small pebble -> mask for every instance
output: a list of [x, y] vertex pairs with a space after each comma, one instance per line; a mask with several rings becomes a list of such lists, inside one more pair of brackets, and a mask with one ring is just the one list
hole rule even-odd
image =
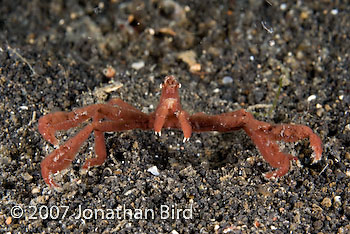
[[332, 9], [331, 12], [332, 15], [337, 15], [338, 13], [338, 9]]
[[191, 65], [190, 68], [190, 72], [195, 73], [195, 72], [199, 72], [201, 69], [201, 65], [198, 63]]
[[303, 11], [302, 13], [301, 11], [300, 17], [303, 21], [304, 20], [308, 18], [309, 18], [309, 12], [305, 11]]
[[115, 69], [111, 66], [107, 66], [104, 70], [103, 68], [103, 72], [104, 76], [108, 78], [112, 78], [116, 73]]
[[31, 192], [33, 193], [31, 194], [36, 194], [40, 192], [40, 189], [36, 187], [34, 188], [33, 188]]
[[148, 31], [149, 34], [151, 35], [155, 35], [155, 30], [153, 28], [149, 28]]
[[6, 219], [5, 223], [8, 225], [10, 225], [12, 222], [12, 217], [11, 216], [7, 218]]
[[122, 174], [122, 170], [118, 169], [112, 172], [116, 175], [118, 175]]
[[326, 198], [325, 197], [321, 203], [322, 206], [327, 208], [331, 207], [332, 203], [331, 199], [327, 197]]
[[345, 127], [346, 132], [347, 131], [350, 131], [350, 124], [347, 124]]
[[338, 205], [336, 206], [340, 206], [342, 204], [341, 201], [341, 197], [339, 196], [335, 196], [334, 199], [334, 203]]
[[217, 88], [213, 90], [213, 93], [219, 93], [220, 91], [221, 90]]
[[124, 193], [125, 196], [129, 196], [131, 194], [136, 194], [134, 193], [138, 190], [136, 189], [131, 189]]
[[316, 99], [316, 95], [312, 95], [308, 97], [307, 100], [309, 102], [310, 102]]
[[287, 4], [286, 3], [283, 3], [280, 5], [280, 9], [283, 11], [287, 9]]
[[329, 107], [331, 106], [327, 104], [325, 106], [325, 110], [328, 112], [333, 108]]
[[323, 226], [323, 222], [320, 220], [316, 220], [318, 221], [315, 221], [313, 225], [315, 230], [320, 230]]
[[22, 110], [28, 110], [29, 109], [28, 106], [20, 106], [19, 109]]
[[225, 76], [224, 78], [223, 76], [222, 83], [225, 84], [229, 84], [233, 82], [233, 78], [229, 76]]
[[345, 153], [345, 158], [348, 160], [350, 160], [350, 153], [348, 152]]
[[138, 70], [144, 67], [145, 66], [145, 62], [143, 61], [140, 61], [132, 63], [131, 67], [136, 70]]
[[346, 174], [347, 177], [350, 177], [350, 170], [347, 170], [345, 174]]
[[320, 117], [323, 115], [324, 111], [324, 109], [323, 108], [319, 108], [316, 112], [316, 115]]
[[33, 178], [30, 174], [26, 172], [27, 173], [22, 174], [23, 179], [26, 179], [24, 180], [29, 181], [33, 179]]
[[36, 201], [38, 202], [36, 203], [43, 204], [48, 200], [48, 196], [39, 196], [40, 197], [37, 197]]
[[215, 231], [219, 230], [220, 226], [217, 224], [215, 224], [214, 229]]
[[156, 176], [159, 176], [159, 172], [157, 167], [155, 166], [150, 167], [147, 171], [148, 173], [149, 171], [152, 175]]
[[193, 72], [197, 72], [201, 70], [201, 66], [200, 64], [196, 62], [196, 55], [195, 51], [191, 50], [187, 50], [187, 51], [180, 52], [177, 56], [177, 58], [181, 60], [186, 63], [190, 67], [190, 71]]
[[136, 140], [133, 144], [133, 148], [136, 149], [138, 148], [138, 142]]

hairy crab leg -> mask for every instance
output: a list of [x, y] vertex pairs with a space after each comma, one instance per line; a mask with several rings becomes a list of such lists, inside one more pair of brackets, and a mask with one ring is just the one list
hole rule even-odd
[[89, 167], [102, 165], [105, 160], [106, 160], [107, 154], [106, 149], [105, 140], [103, 132], [95, 130], [94, 133], [95, 152], [96, 156], [95, 158], [91, 158], [87, 159], [86, 160], [82, 168], [84, 169], [88, 169]]
[[238, 110], [233, 112], [216, 115], [208, 115], [201, 112], [193, 115], [189, 117], [190, 122], [194, 132], [214, 131], [225, 132], [237, 130], [242, 128], [246, 123], [246, 111], [242, 110]]
[[38, 129], [39, 131], [47, 141], [55, 145], [58, 145], [58, 141], [55, 135], [56, 131], [63, 130], [67, 130], [73, 127], [77, 126], [83, 122], [93, 117], [97, 113], [101, 114], [104, 118], [113, 120], [126, 119], [135, 119], [136, 122], [139, 118], [141, 120], [148, 117], [148, 115], [140, 111], [135, 108], [130, 108], [124, 105], [124, 107], [115, 107], [109, 104], [96, 104], [86, 107], [80, 108], [70, 112], [55, 112], [44, 116], [39, 119]]
[[41, 163], [41, 172], [45, 182], [52, 187], [59, 187], [53, 180], [50, 175], [58, 172], [67, 168], [71, 163], [73, 161], [76, 154], [80, 148], [83, 142], [87, 140], [93, 129], [93, 125], [89, 125], [84, 127], [80, 132], [70, 139], [64, 144], [47, 156], [44, 159]]
[[96, 157], [95, 158], [87, 159], [83, 165], [83, 169], [88, 169], [89, 167], [103, 164], [107, 156], [105, 141], [104, 135], [103, 132], [96, 129], [95, 125], [99, 124], [99, 122], [103, 117], [101, 113], [97, 112], [96, 112], [95, 116], [94, 116], [92, 124], [94, 127], [94, 141], [95, 153]]
[[321, 159], [322, 151], [322, 144], [321, 140], [309, 127], [301, 125], [292, 125], [288, 124], [274, 125], [254, 119], [251, 113], [249, 119], [244, 127], [244, 129], [251, 138], [256, 145], [265, 160], [273, 167], [279, 170], [265, 174], [266, 178], [276, 177], [280, 177], [284, 175], [288, 172], [290, 164], [289, 161], [293, 159], [297, 159], [297, 157], [293, 157], [292, 155], [283, 153], [281, 152], [276, 141], [281, 140], [287, 142], [294, 142], [298, 140], [308, 138], [311, 146], [314, 152], [313, 157], [314, 163]]
[[[137, 128], [147, 129], [149, 124], [149, 119], [148, 115], [125, 106], [123, 108], [117, 107], [107, 104], [98, 104], [87, 107], [70, 112], [58, 112], [44, 116], [39, 121], [39, 131], [48, 141], [57, 145], [58, 141], [55, 136], [55, 131], [67, 129], [77, 126], [81, 123], [92, 117], [93, 117], [93, 122], [85, 127], [76, 135], [46, 157], [41, 164], [42, 175], [44, 178], [45, 182], [51, 186], [58, 187], [50, 177], [50, 175], [66, 168], [70, 165], [82, 144], [88, 138], [92, 131], [94, 131], [95, 139], [95, 147], [96, 157], [91, 159], [87, 159], [83, 167], [85, 169], [91, 166], [100, 165], [106, 160], [106, 149], [103, 131], [99, 127], [110, 124], [109, 122], [114, 123], [110, 131], [119, 131]], [[110, 119], [110, 121], [100, 123], [101, 119]]]
[[79, 108], [70, 112], [56, 112], [48, 114], [44, 116], [39, 119], [38, 128], [39, 131], [47, 141], [55, 145], [58, 145], [58, 141], [55, 136], [55, 132], [61, 130], [67, 130], [71, 128], [75, 127], [94, 116], [99, 109], [105, 107], [107, 104], [95, 104], [90, 106]]
[[309, 127], [302, 125], [282, 124], [280, 125], [272, 125], [271, 129], [268, 133], [270, 137], [276, 140], [282, 140], [286, 142], [294, 142], [299, 140], [308, 138], [310, 142], [310, 145], [314, 152], [312, 156], [314, 161], [313, 160], [314, 163], [320, 160], [322, 155], [322, 142], [319, 136], [314, 133]]
[[118, 120], [120, 121], [108, 121], [100, 122], [94, 121], [93, 124], [94, 128], [95, 146], [95, 150], [96, 156], [95, 158], [87, 159], [83, 166], [83, 169], [87, 169], [92, 166], [97, 166], [102, 165], [106, 158], [106, 147], [105, 143], [104, 132], [110, 132], [130, 130], [139, 128], [140, 129], [147, 129], [148, 123], [148, 121], [140, 122], [131, 122], [123, 120]]
[[56, 137], [55, 136], [55, 132], [59, 130], [67, 130], [73, 127], [79, 126], [78, 125], [82, 122], [83, 122], [91, 117], [87, 115], [82, 115], [78, 114], [73, 111], [71, 112], [56, 112], [48, 114], [40, 118], [38, 124], [38, 129], [41, 134], [44, 138], [47, 141], [54, 145], [58, 145], [58, 141]]
[[71, 164], [84, 141], [86, 141], [92, 131], [94, 131], [95, 139], [95, 149], [96, 157], [91, 159], [87, 159], [83, 166], [84, 170], [92, 166], [101, 165], [105, 161], [106, 157], [106, 151], [105, 140], [102, 132], [131, 130], [132, 129], [139, 128], [143, 129], [148, 124], [147, 122], [143, 123], [142, 122], [136, 123], [129, 123], [123, 120], [118, 121], [105, 121], [103, 122], [95, 121], [85, 127], [78, 133], [57, 149], [47, 156], [45, 158], [42, 162], [41, 165], [42, 176], [47, 184], [54, 187], [59, 187], [52, 179], [50, 175], [60, 171], [67, 168]]
[[278, 169], [275, 171], [269, 172], [265, 174], [265, 178], [275, 178], [280, 177], [284, 175], [289, 171], [290, 165], [290, 160], [295, 159], [292, 155], [280, 152], [279, 146], [274, 140], [267, 137], [265, 135], [255, 131], [251, 128], [245, 127], [244, 129], [248, 135], [252, 140], [260, 152], [263, 158], [273, 167]]
[[110, 105], [116, 105], [120, 107], [120, 108], [127, 109], [127, 110], [136, 112], [140, 114], [141, 115], [147, 115], [135, 107], [125, 102], [119, 98], [115, 98], [108, 101], [109, 106]]
[[281, 152], [276, 141], [282, 140], [286, 142], [294, 142], [303, 139], [308, 138], [311, 146], [314, 152], [313, 156], [314, 162], [320, 160], [322, 153], [322, 144], [321, 140], [309, 127], [302, 125], [292, 125], [290, 124], [274, 125], [254, 119], [252, 114], [243, 110], [239, 110], [233, 112], [216, 115], [207, 115], [203, 113], [198, 113], [191, 116], [190, 121], [194, 131], [215, 131], [224, 132], [236, 130], [243, 128], [247, 134], [252, 140], [259, 150], [263, 157], [272, 167], [276, 168], [278, 170], [264, 174], [266, 178], [279, 177], [283, 176], [289, 171], [290, 165], [290, 160], [298, 159], [292, 155]]
[[92, 159], [88, 159], [84, 164], [84, 168], [88, 168], [89, 166], [98, 165], [102, 164], [105, 160], [106, 156], [106, 148], [103, 133], [97, 130], [94, 130], [94, 125], [101, 119], [101, 116], [97, 111], [93, 119], [93, 123], [87, 126], [72, 138], [68, 140], [65, 144], [61, 146], [49, 155], [42, 161], [41, 166], [42, 175], [46, 183], [54, 187], [58, 187], [51, 177], [51, 174], [55, 173], [64, 169], [68, 167], [74, 159], [81, 146], [83, 142], [87, 140], [93, 130], [95, 137], [95, 147], [96, 157]]

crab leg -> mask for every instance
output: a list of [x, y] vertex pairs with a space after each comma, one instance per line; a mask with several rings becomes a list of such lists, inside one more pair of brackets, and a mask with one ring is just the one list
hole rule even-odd
[[313, 158], [315, 163], [320, 160], [322, 153], [322, 144], [321, 140], [309, 127], [302, 125], [294, 125], [288, 124], [276, 125], [272, 125], [268, 123], [254, 119], [252, 114], [244, 110], [240, 110], [232, 112], [216, 115], [207, 115], [203, 113], [197, 113], [190, 117], [190, 121], [193, 127], [193, 131], [215, 131], [224, 132], [236, 130], [243, 128], [247, 134], [252, 140], [259, 150], [263, 157], [272, 167], [277, 168], [277, 171], [266, 173], [265, 178], [280, 177], [284, 175], [289, 171], [291, 159], [298, 159], [292, 155], [281, 152], [276, 141], [282, 140], [286, 142], [294, 142], [303, 139], [308, 138], [311, 146], [314, 151]]
[[88, 169], [90, 167], [95, 166], [102, 165], [105, 160], [106, 160], [107, 154], [106, 149], [105, 140], [103, 132], [95, 130], [94, 132], [94, 136], [95, 140], [94, 139], [95, 147], [95, 152], [96, 156], [95, 158], [87, 159], [84, 164], [82, 168], [84, 169]]
[[[141, 112], [136, 109], [132, 109], [125, 106], [122, 109], [118, 107], [114, 107], [108, 104], [98, 104], [87, 107], [89, 108], [83, 108], [70, 112], [58, 112], [44, 116], [39, 121], [39, 132], [50, 142], [56, 144], [59, 142], [54, 135], [55, 131], [67, 129], [74, 127], [85, 121], [93, 116], [93, 122], [81, 130], [77, 135], [70, 139], [64, 144], [47, 156], [43, 161], [41, 165], [42, 174], [46, 183], [57, 188], [57, 184], [49, 176], [68, 167], [74, 159], [82, 144], [88, 138], [92, 131], [94, 131], [95, 139], [95, 147], [96, 157], [91, 159], [87, 159], [83, 167], [86, 169], [91, 166], [100, 165], [106, 160], [106, 149], [103, 131], [119, 131], [137, 128], [147, 129], [148, 125], [148, 115]], [[100, 122], [100, 120], [104, 118], [114, 120], [112, 121]]]
[[93, 105], [77, 109], [70, 112], [56, 112], [48, 114], [44, 116], [39, 119], [38, 128], [39, 131], [47, 141], [55, 145], [58, 145], [58, 141], [55, 136], [55, 132], [61, 130], [67, 130], [71, 128], [75, 127], [94, 116], [98, 110], [106, 106], [106, 104], [95, 104]]
[[[82, 144], [89, 136], [94, 128], [94, 124], [98, 124], [101, 118], [101, 116], [97, 111], [93, 119], [93, 123], [87, 126], [82, 130], [75, 136], [69, 140], [63, 145], [54, 151], [49, 155], [45, 158], [41, 164], [42, 175], [46, 183], [51, 186], [58, 187], [51, 177], [51, 174], [55, 173], [64, 169], [68, 167], [74, 159]], [[97, 157], [92, 159], [88, 159], [84, 165], [87, 168], [94, 165], [99, 165], [103, 163], [106, 157], [106, 150], [103, 133], [97, 130], [94, 130], [95, 140], [95, 150]]]
[[94, 131], [95, 141], [95, 149], [96, 157], [91, 159], [87, 159], [82, 168], [87, 169], [92, 166], [101, 165], [105, 161], [106, 157], [106, 149], [104, 137], [103, 132], [128, 130], [138, 128], [144, 128], [148, 124], [140, 122], [136, 126], [135, 123], [127, 124], [126, 121], [121, 120], [119, 121], [107, 121], [103, 122], [95, 121], [85, 127], [77, 134], [50, 154], [42, 161], [41, 166], [42, 175], [46, 183], [54, 187], [59, 187], [52, 179], [50, 175], [60, 171], [67, 168], [71, 164], [84, 141], [86, 141], [92, 131]]
[[214, 131], [225, 132], [232, 131], [240, 129], [245, 125], [247, 112], [243, 110], [238, 110], [233, 112], [216, 115], [208, 115], [201, 112], [196, 114], [192, 115], [189, 119], [193, 128], [193, 131], [199, 132], [210, 131]]
[[108, 101], [109, 106], [110, 105], [116, 105], [125, 110], [133, 111], [139, 113], [141, 115], [147, 115], [133, 106], [125, 102], [119, 98], [115, 98]]
[[56, 137], [55, 136], [55, 132], [59, 130], [67, 130], [73, 127], [79, 126], [78, 125], [82, 122], [83, 122], [91, 117], [86, 114], [85, 115], [79, 114], [78, 114], [74, 111], [70, 112], [56, 112], [48, 114], [40, 118], [38, 124], [38, 129], [44, 138], [46, 140], [52, 144], [54, 145], [58, 145], [58, 141]]
[[101, 116], [103, 115], [98, 112], [96, 112], [96, 114], [94, 118], [93, 117], [93, 122], [92, 124], [94, 128], [94, 134], [95, 152], [96, 156], [95, 158], [87, 159], [84, 164], [83, 167], [83, 169], [87, 169], [91, 166], [100, 165], [105, 161], [107, 154], [106, 149], [105, 140], [103, 132], [102, 132], [98, 130], [94, 126], [99, 124], [99, 122], [103, 117]]
[[147, 129], [148, 124], [146, 123], [148, 122], [139, 122], [127, 123], [129, 122], [122, 120], [118, 120], [120, 121], [113, 121], [95, 122], [93, 123], [95, 142], [95, 150], [96, 156], [95, 158], [87, 159], [83, 166], [83, 169], [87, 169], [92, 166], [97, 166], [102, 165], [106, 158], [106, 147], [105, 143], [104, 132], [111, 132], [122, 131], [140, 128], [141, 129]]
[[95, 104], [90, 106], [82, 108], [77, 109], [71, 112], [55, 112], [44, 116], [39, 119], [38, 129], [39, 131], [47, 141], [55, 145], [58, 145], [58, 141], [55, 136], [55, 132], [61, 130], [67, 130], [73, 127], [77, 126], [83, 122], [98, 114], [102, 115], [104, 118], [117, 121], [121, 119], [135, 119], [135, 121], [144, 119], [148, 117], [148, 115], [143, 113], [135, 108], [131, 108], [130, 105], [122, 107], [115, 107], [109, 104]]
[[60, 146], [60, 147], [44, 158], [44, 159], [41, 163], [41, 172], [45, 182], [49, 185], [54, 187], [58, 187], [51, 177], [50, 175], [65, 169], [70, 165], [81, 146], [84, 141], [87, 140], [93, 129], [93, 125], [89, 125], [84, 128], [77, 134], [66, 142], [65, 144]]
[[250, 114], [249, 120], [243, 128], [246, 132], [251, 138], [256, 145], [263, 157], [272, 167], [277, 168], [278, 171], [266, 173], [266, 178], [276, 177], [280, 177], [284, 175], [288, 172], [290, 165], [289, 161], [293, 159], [298, 159], [291, 155], [280, 152], [278, 145], [276, 141], [281, 140], [287, 142], [294, 142], [298, 140], [308, 138], [311, 146], [314, 152], [313, 157], [314, 163], [320, 160], [322, 153], [322, 144], [321, 140], [309, 127], [301, 125], [294, 125], [288, 124], [274, 125], [254, 119], [252, 115]]
[[[243, 110], [238, 110], [238, 111], [217, 115], [211, 116], [200, 113], [194, 115], [190, 118], [192, 123], [194, 127], [194, 131], [217, 131], [224, 132], [231, 131], [243, 128], [246, 132], [251, 138], [256, 145], [266, 161], [272, 166], [279, 169], [275, 172], [270, 172], [266, 174], [266, 178], [275, 177], [279, 177], [285, 174], [289, 171], [290, 164], [289, 162], [294, 156], [280, 152], [279, 148], [274, 139], [269, 139], [269, 137], [259, 133], [259, 131], [254, 131], [254, 127], [258, 128], [267, 124], [267, 123], [259, 121], [259, 125], [256, 121], [251, 114]], [[251, 123], [255, 123], [258, 125], [255, 126]]]
[[282, 124], [280, 125], [272, 125], [271, 127], [272, 129], [268, 132], [269, 136], [270, 137], [276, 140], [282, 140], [286, 142], [294, 142], [303, 139], [308, 138], [310, 142], [310, 145], [314, 152], [313, 157], [314, 163], [320, 160], [322, 155], [322, 142], [319, 136], [314, 133], [309, 127], [302, 125]]
[[265, 178], [275, 178], [280, 177], [284, 175], [289, 171], [290, 165], [290, 160], [295, 159], [292, 155], [280, 152], [279, 146], [274, 140], [269, 137], [254, 130], [248, 127], [243, 128], [259, 150], [263, 157], [272, 167], [277, 168], [276, 171], [269, 172], [265, 174]]

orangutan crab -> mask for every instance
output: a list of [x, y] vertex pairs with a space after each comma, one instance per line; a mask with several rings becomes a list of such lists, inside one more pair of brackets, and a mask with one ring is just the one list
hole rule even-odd
[[174, 76], [167, 76], [161, 86], [162, 90], [159, 104], [154, 112], [150, 114], [144, 113], [119, 99], [113, 99], [106, 104], [95, 104], [68, 112], [56, 112], [45, 115], [39, 119], [38, 130], [47, 141], [57, 146], [59, 142], [55, 136], [55, 131], [66, 130], [75, 127], [92, 118], [92, 122], [88, 124], [77, 134], [55, 150], [44, 159], [41, 164], [41, 172], [45, 182], [50, 186], [58, 187], [51, 177], [51, 174], [61, 171], [70, 165], [85, 140], [94, 132], [96, 158], [88, 159], [82, 167], [86, 169], [92, 166], [102, 165], [106, 158], [106, 150], [104, 132], [132, 130], [133, 129], [154, 130], [160, 137], [162, 128], [182, 129], [184, 136], [184, 142], [188, 141], [192, 132], [199, 132], [212, 131], [225, 132], [243, 129], [253, 141], [266, 161], [277, 170], [265, 174], [265, 178], [280, 177], [289, 172], [290, 160], [296, 158], [289, 154], [282, 153], [276, 141], [294, 142], [308, 137], [313, 151], [313, 161], [316, 162], [320, 160], [322, 152], [322, 141], [309, 127], [302, 125], [285, 124], [275, 125], [256, 120], [253, 115], [242, 109], [232, 112], [215, 115], [208, 115], [200, 112], [190, 116], [180, 105], [179, 90], [180, 86]]

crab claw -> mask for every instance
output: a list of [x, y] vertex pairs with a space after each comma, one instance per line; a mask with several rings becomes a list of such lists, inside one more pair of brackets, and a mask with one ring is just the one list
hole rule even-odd
[[189, 138], [184, 137], [183, 142], [184, 143], [189, 141]]
[[184, 134], [184, 138], [183, 142], [187, 142], [190, 137], [192, 132], [192, 127], [190, 122], [188, 113], [182, 109], [180, 102], [179, 93], [178, 89], [181, 87], [180, 83], [176, 80], [174, 76], [166, 76], [165, 80], [161, 86], [162, 90], [161, 99], [160, 97], [160, 102], [155, 112], [154, 122], [154, 126], [155, 134], [161, 136], [160, 132], [163, 127], [172, 127], [176, 126], [177, 128], [181, 128]]

